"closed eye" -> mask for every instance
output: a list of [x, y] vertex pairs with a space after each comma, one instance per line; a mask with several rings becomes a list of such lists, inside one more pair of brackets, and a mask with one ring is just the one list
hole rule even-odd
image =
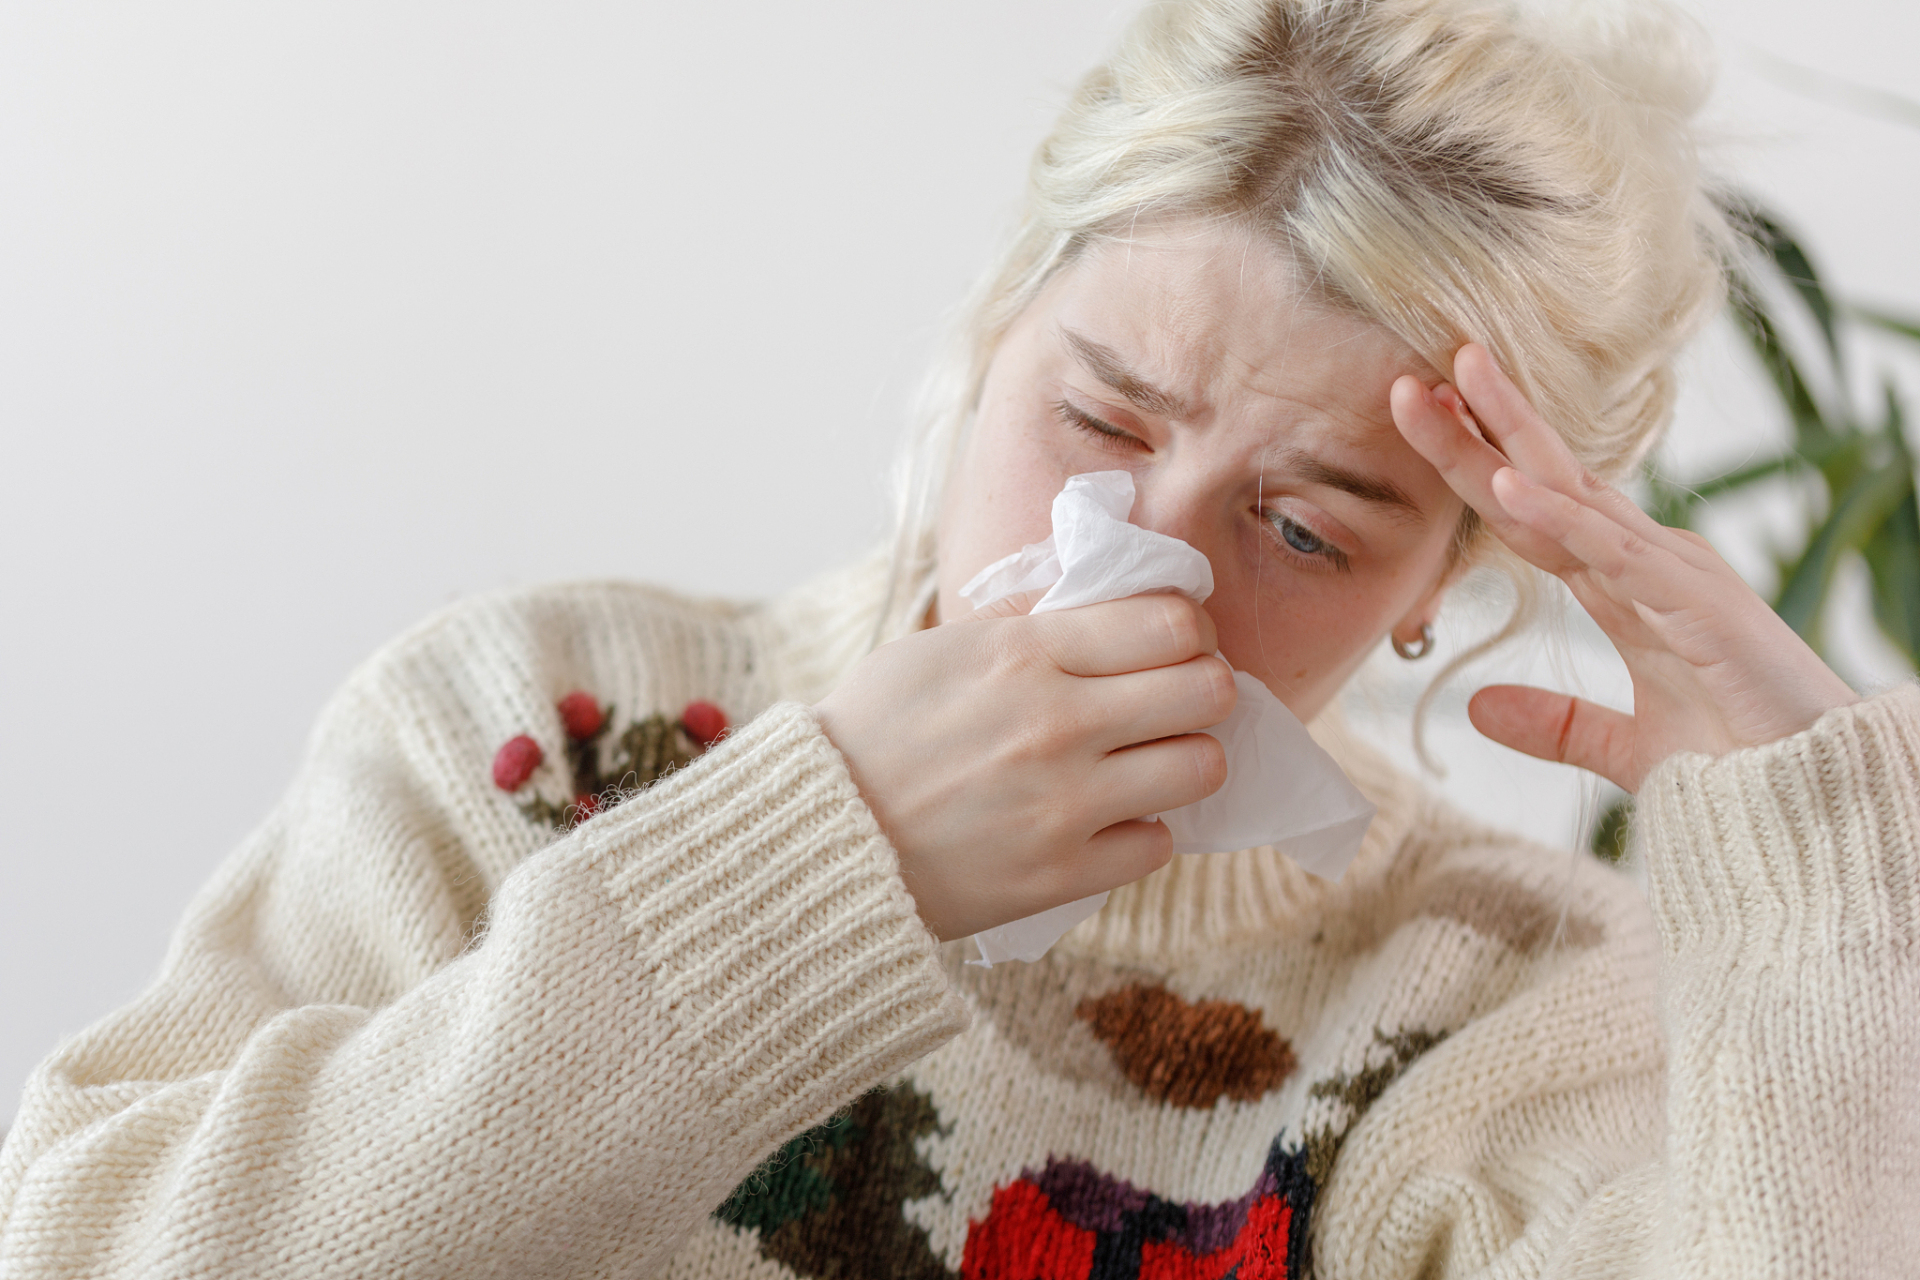
[[1063, 422], [1081, 432], [1094, 438], [1099, 447], [1118, 452], [1133, 452], [1146, 446], [1139, 438], [1078, 408], [1064, 399], [1054, 401], [1053, 408]]

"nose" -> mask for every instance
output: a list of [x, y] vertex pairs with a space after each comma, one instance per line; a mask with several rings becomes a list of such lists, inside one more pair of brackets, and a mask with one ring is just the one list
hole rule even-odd
[[1204, 607], [1213, 617], [1213, 607], [1221, 601], [1224, 565], [1219, 551], [1224, 529], [1222, 496], [1199, 481], [1161, 470], [1143, 475], [1135, 473], [1136, 497], [1129, 519], [1136, 526], [1181, 540], [1205, 557], [1212, 572], [1213, 591]]
[[1213, 560], [1212, 546], [1220, 525], [1220, 497], [1199, 477], [1182, 476], [1170, 468], [1158, 468], [1135, 476], [1136, 496], [1129, 519], [1134, 525], [1185, 541]]

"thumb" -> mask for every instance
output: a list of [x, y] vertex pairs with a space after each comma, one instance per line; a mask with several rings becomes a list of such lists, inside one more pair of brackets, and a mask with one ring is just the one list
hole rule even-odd
[[1635, 721], [1630, 715], [1565, 694], [1527, 686], [1497, 685], [1480, 689], [1468, 703], [1469, 718], [1477, 730], [1494, 741], [1531, 756], [1588, 769], [1631, 793], [1640, 779], [1633, 776]]
[[964, 617], [952, 620], [959, 621], [1025, 616], [1046, 593], [1046, 588], [1014, 594], [980, 607]]

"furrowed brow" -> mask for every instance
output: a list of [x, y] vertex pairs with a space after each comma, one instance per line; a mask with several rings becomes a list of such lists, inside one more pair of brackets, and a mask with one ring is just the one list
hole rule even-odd
[[1147, 381], [1131, 370], [1117, 352], [1074, 331], [1063, 327], [1060, 331], [1063, 338], [1078, 359], [1093, 375], [1140, 409], [1160, 417], [1181, 419], [1191, 416], [1187, 404], [1182, 398]]
[[1296, 450], [1288, 450], [1284, 459], [1285, 465], [1303, 479], [1343, 491], [1371, 504], [1384, 508], [1398, 518], [1424, 522], [1425, 514], [1416, 502], [1402, 489], [1388, 480], [1351, 471]]

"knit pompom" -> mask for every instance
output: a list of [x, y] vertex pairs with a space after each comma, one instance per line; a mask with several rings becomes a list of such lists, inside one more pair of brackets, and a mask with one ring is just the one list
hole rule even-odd
[[604, 722], [604, 711], [592, 694], [577, 690], [564, 696], [557, 705], [568, 737], [576, 741], [583, 741], [591, 738], [600, 731]]
[[520, 735], [510, 740], [499, 749], [493, 761], [492, 774], [495, 785], [503, 791], [512, 792], [524, 785], [545, 757], [540, 745], [529, 735]]
[[716, 705], [703, 699], [688, 703], [681, 715], [681, 726], [692, 740], [703, 748], [708, 747], [727, 732], [729, 725], [728, 716]]

